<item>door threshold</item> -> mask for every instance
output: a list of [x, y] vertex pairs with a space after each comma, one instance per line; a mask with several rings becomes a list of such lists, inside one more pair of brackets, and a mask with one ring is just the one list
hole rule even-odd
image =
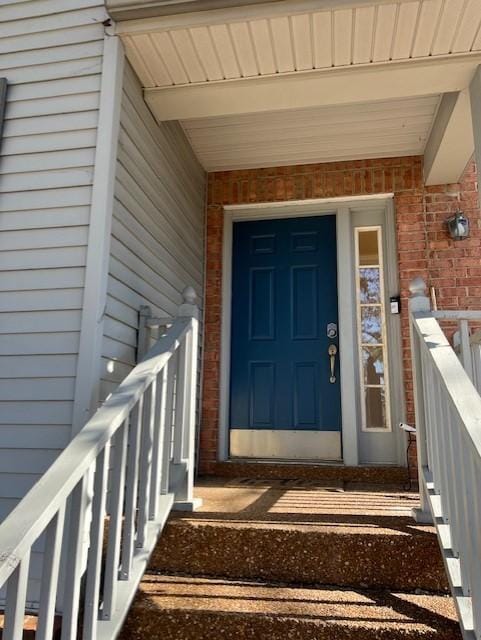
[[291, 465], [318, 466], [338, 466], [342, 467], [345, 466], [343, 460], [330, 460], [308, 459], [278, 458], [257, 458], [235, 457], [234, 456], [222, 462], [228, 463], [245, 464], [276, 465], [274, 464]]
[[[308, 459], [296, 459], [288, 458], [284, 459], [278, 458], [255, 458], [235, 457], [233, 456], [225, 460], [217, 461], [222, 464], [241, 464], [278, 465], [317, 466], [324, 467], [329, 466], [348, 467], [343, 460], [330, 460]], [[386, 462], [384, 463], [360, 463], [357, 465], [350, 465], [351, 467], [372, 468], [383, 468], [390, 467], [394, 468], [405, 467], [395, 462]]]

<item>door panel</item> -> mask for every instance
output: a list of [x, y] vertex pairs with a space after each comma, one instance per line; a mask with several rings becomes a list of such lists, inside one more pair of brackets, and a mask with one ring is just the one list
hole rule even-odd
[[299, 429], [315, 429], [319, 423], [319, 408], [320, 404], [319, 391], [319, 369], [318, 362], [300, 362], [294, 364], [293, 387], [294, 399], [294, 428]]
[[[273, 432], [292, 431], [300, 432], [296, 437], [287, 434], [283, 441], [287, 443], [308, 431], [338, 433], [336, 437], [324, 438], [329, 444], [330, 457], [339, 457], [341, 420], [340, 403], [339, 358], [335, 361], [335, 381], [330, 381], [329, 344], [338, 345], [338, 337], [328, 338], [326, 330], [329, 323], [338, 324], [337, 295], [336, 218], [333, 214], [324, 216], [234, 223], [233, 243], [230, 429]], [[252, 440], [252, 436], [236, 434], [236, 442]], [[322, 451], [313, 452], [311, 457], [323, 458]]]

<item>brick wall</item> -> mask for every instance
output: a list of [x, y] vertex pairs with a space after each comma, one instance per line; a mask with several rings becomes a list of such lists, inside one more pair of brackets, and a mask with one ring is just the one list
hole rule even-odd
[[[421, 275], [436, 289], [439, 308], [481, 308], [481, 260], [479, 250], [481, 239], [481, 220], [477, 204], [476, 173], [473, 165], [468, 168], [461, 184], [423, 188], [422, 157], [405, 157], [272, 168], [220, 172], [209, 174], [207, 208], [207, 256], [205, 337], [204, 352], [204, 381], [200, 439], [201, 455], [201, 473], [214, 473], [217, 456], [217, 438], [219, 422], [219, 407], [223, 209], [226, 204], [240, 204], [375, 194], [394, 191], [402, 306], [403, 357], [408, 421], [414, 422], [407, 309], [408, 285], [413, 276]], [[460, 206], [471, 219], [472, 237], [465, 241], [456, 243], [448, 238], [443, 224], [446, 217]]]

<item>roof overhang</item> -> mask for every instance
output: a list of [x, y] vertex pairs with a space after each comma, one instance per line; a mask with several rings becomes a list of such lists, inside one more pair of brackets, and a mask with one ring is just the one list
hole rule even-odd
[[[323, 114], [332, 119], [332, 108], [342, 110], [342, 118], [355, 113], [357, 105], [377, 111], [382, 102], [391, 110], [408, 101], [436, 97], [438, 106], [428, 129], [409, 118], [398, 117], [385, 125], [388, 130], [397, 125], [396, 140], [401, 148], [415, 148], [426, 155], [427, 179], [429, 183], [454, 182], [459, 178], [474, 150], [470, 107], [466, 92], [481, 61], [481, 2], [477, 0], [445, 2], [441, 0], [298, 0], [169, 0], [162, 2], [136, 2], [132, 0], [106, 0], [111, 15], [117, 19], [116, 32], [124, 43], [127, 55], [143, 86], [145, 100], [158, 121], [178, 120], [193, 131], [199, 140], [214, 136], [204, 150], [218, 154], [220, 140], [235, 142], [223, 133], [234, 124], [239, 131], [252, 116], [254, 130], [261, 131], [266, 118], [298, 111], [295, 127], [304, 120], [306, 129], [299, 138], [306, 139], [309, 123], [308, 110], [312, 109], [319, 131], [326, 131], [326, 141], [331, 132], [322, 120]], [[378, 153], [369, 139], [365, 157], [386, 157], [386, 141], [380, 139]], [[361, 125], [353, 134], [360, 141], [367, 138]], [[150, 17], [144, 17], [132, 11], [150, 11]], [[278, 143], [286, 143], [286, 137], [279, 134]], [[209, 163], [216, 166], [221, 154]], [[319, 162], [327, 161], [319, 150]], [[245, 151], [247, 142], [238, 139]], [[199, 128], [194, 120], [205, 121]], [[291, 132], [295, 128], [286, 120]], [[363, 152], [355, 145], [356, 154]]]

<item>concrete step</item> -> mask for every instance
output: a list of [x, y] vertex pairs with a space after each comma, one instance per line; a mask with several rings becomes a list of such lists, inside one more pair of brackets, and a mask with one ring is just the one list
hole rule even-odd
[[352, 590], [335, 588], [312, 588], [223, 579], [161, 575], [145, 575], [119, 640], [175, 640], [224, 640], [238, 638], [247, 640], [462, 640], [451, 597], [436, 595], [420, 595], [391, 591]]
[[417, 525], [410, 515], [411, 508], [418, 505], [418, 495], [393, 488], [351, 486], [336, 482], [324, 487], [266, 482], [247, 485], [241, 481], [210, 480], [198, 483], [197, 495], [205, 500], [202, 509], [194, 514], [176, 514], [171, 517], [151, 558], [149, 570], [192, 575], [205, 575], [244, 579], [258, 579], [307, 585], [316, 584], [409, 590], [421, 589], [434, 592], [447, 592], [448, 586], [434, 528]]
[[277, 462], [261, 461], [254, 462], [250, 461], [233, 460], [229, 461], [216, 463], [214, 471], [216, 477], [270, 480], [290, 480], [319, 482], [334, 481], [340, 481], [354, 483], [390, 484], [395, 483], [403, 484], [409, 482], [409, 473], [407, 468], [393, 465], [386, 466], [376, 465], [372, 466], [368, 465], [351, 467], [342, 464]]

